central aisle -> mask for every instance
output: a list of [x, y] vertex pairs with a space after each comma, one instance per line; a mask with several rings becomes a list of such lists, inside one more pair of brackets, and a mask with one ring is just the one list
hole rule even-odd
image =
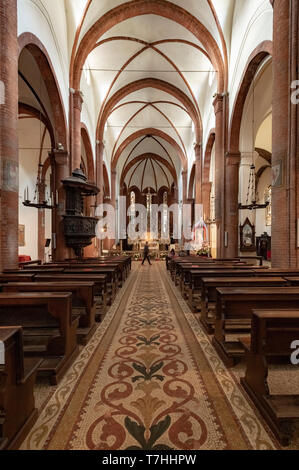
[[144, 449], [148, 450], [179, 449], [276, 449], [276, 444], [248, 403], [234, 375], [226, 369], [218, 358], [209, 340], [171, 282], [165, 269], [164, 263], [157, 262], [152, 267], [135, 262], [131, 275], [95, 335], [41, 410], [38, 421], [24, 443], [21, 449], [71, 449], [75, 450], [94, 449]]

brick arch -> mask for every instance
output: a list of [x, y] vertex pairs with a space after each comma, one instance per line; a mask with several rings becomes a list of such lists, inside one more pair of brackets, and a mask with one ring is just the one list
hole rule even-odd
[[227, 81], [227, 74], [221, 52], [216, 41], [212, 35], [204, 25], [200, 21], [187, 11], [177, 5], [165, 0], [131, 0], [131, 1], [120, 5], [109, 11], [100, 18], [97, 21], [84, 36], [79, 46], [75, 59], [74, 64], [70, 71], [70, 81], [71, 85], [74, 89], [79, 90], [82, 71], [85, 62], [89, 54], [97, 42], [105, 33], [116, 25], [130, 18], [151, 14], [163, 17], [173, 21], [181, 25], [194, 35], [203, 45], [210, 57], [214, 67], [218, 72], [218, 93], [224, 92]]
[[209, 134], [209, 135], [206, 147], [204, 160], [203, 179], [203, 183], [209, 183], [210, 167], [212, 150], [215, 142], [215, 129], [212, 129]]
[[95, 172], [93, 154], [91, 142], [89, 135], [88, 130], [85, 124], [81, 122], [81, 135], [85, 149], [86, 153], [87, 164], [88, 180], [94, 182], [95, 180]]
[[53, 65], [49, 55], [45, 47], [37, 37], [31, 33], [27, 32], [20, 35], [18, 39], [19, 49], [19, 57], [25, 48], [29, 51], [35, 60], [45, 84], [48, 94], [55, 122], [53, 124], [56, 144], [61, 143], [66, 150], [68, 147], [68, 134], [65, 110], [60, 89]]
[[126, 165], [122, 172], [120, 180], [120, 188], [124, 183], [124, 181], [126, 176], [129, 171], [134, 165], [140, 161], [141, 161], [147, 157], [150, 157], [164, 165], [172, 175], [175, 182], [177, 185], [177, 177], [176, 172], [173, 166], [166, 160], [159, 155], [150, 153], [146, 153], [136, 157]]
[[188, 194], [188, 198], [191, 199], [193, 198], [193, 194], [195, 178], [196, 167], [195, 162], [192, 167], [191, 173], [190, 174], [189, 185]]
[[188, 111], [194, 123], [197, 142], [201, 140], [202, 130], [202, 125], [201, 116], [198, 114], [196, 109], [190, 98], [178, 88], [171, 84], [162, 80], [153, 78], [145, 78], [129, 83], [116, 92], [108, 101], [98, 121], [97, 130], [97, 140], [103, 140], [104, 130], [106, 121], [116, 105], [127, 96], [132, 93], [141, 89], [148, 88], [152, 88], [160, 90], [169, 94], [180, 101]]
[[142, 136], [156, 136], [160, 137], [165, 140], [172, 145], [177, 152], [180, 158], [182, 164], [183, 170], [186, 170], [188, 166], [188, 163], [185, 155], [181, 148], [178, 144], [174, 139], [164, 132], [158, 129], [152, 128], [146, 128], [135, 132], [125, 139], [120, 145], [117, 150], [111, 163], [111, 169], [113, 172], [116, 168], [117, 163], [122, 153], [129, 144], [135, 140]]
[[259, 67], [266, 57], [273, 55], [273, 45], [272, 41], [264, 41], [252, 52], [246, 64], [236, 97], [233, 108], [229, 134], [229, 153], [233, 154], [239, 152], [240, 134], [242, 118], [245, 102], [252, 82]]

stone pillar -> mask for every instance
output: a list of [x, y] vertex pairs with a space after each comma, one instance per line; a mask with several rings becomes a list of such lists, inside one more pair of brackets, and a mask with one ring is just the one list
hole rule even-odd
[[71, 90], [71, 97], [70, 101], [71, 109], [71, 163], [72, 171], [80, 167], [81, 159], [81, 114], [83, 102], [83, 97], [81, 92], [77, 91]]
[[239, 212], [238, 208], [239, 190], [239, 179], [240, 153], [228, 153], [226, 156], [226, 201], [225, 208], [226, 206], [225, 219], [225, 232], [227, 232], [227, 246], [224, 247], [224, 254], [226, 258], [233, 258], [238, 256], [239, 236]]
[[202, 204], [202, 145], [200, 144], [196, 144], [195, 147], [195, 204]]
[[52, 257], [54, 261], [61, 261], [74, 256], [70, 248], [66, 247], [65, 243], [63, 223], [63, 216], [65, 213], [65, 203], [66, 205], [65, 191], [62, 182], [63, 179], [69, 177], [69, 155], [67, 151], [53, 150], [51, 156], [54, 166], [54, 173], [55, 189], [58, 193], [58, 207], [54, 210], [52, 222], [52, 233], [53, 231], [52, 240]]
[[298, 2], [294, 0], [277, 0], [272, 2], [274, 10], [273, 41], [273, 93], [272, 108], [273, 114], [272, 167], [274, 176], [272, 186], [272, 266], [279, 268], [299, 267], [299, 259], [296, 236], [297, 232], [296, 228], [298, 216], [297, 200], [298, 174], [298, 105], [291, 102], [291, 85], [293, 81], [298, 79]]
[[187, 172], [188, 171], [184, 170], [182, 172], [182, 200], [184, 204], [187, 202]]
[[[103, 167], [103, 163], [104, 145], [102, 141], [97, 140], [96, 143], [96, 183], [100, 191], [97, 196], [97, 206], [102, 205], [104, 202], [103, 197], [104, 199], [104, 188]], [[97, 239], [96, 251], [101, 256], [102, 252], [103, 243], [101, 243], [101, 240]]]
[[214, 105], [216, 126], [215, 131], [215, 214], [217, 230], [217, 258], [224, 258], [224, 193], [225, 169], [224, 159], [225, 151], [225, 121], [226, 123], [225, 114], [226, 114], [224, 102], [224, 96], [221, 94], [216, 94], [213, 104]]
[[[188, 171], [184, 170], [182, 172], [182, 199], [183, 207], [186, 203], [187, 205], [187, 172]], [[184, 212], [184, 208], [182, 208], [182, 219], [181, 223], [182, 229], [181, 239], [181, 243], [184, 244], [186, 240], [185, 239], [183, 231]]]
[[[116, 179], [117, 173], [114, 169], [112, 172], [111, 170], [111, 205], [114, 207], [115, 211], [115, 232], [117, 229], [117, 216], [116, 197]], [[110, 241], [109, 246], [111, 250], [115, 242], [115, 239], [114, 239]]]
[[17, 0], [1, 0], [0, 5], [0, 121], [0, 215], [1, 224], [0, 251], [0, 272], [6, 268], [16, 268], [18, 265], [18, 202], [19, 183], [18, 170], [18, 52], [17, 29]]
[[100, 191], [97, 197], [97, 200], [98, 204], [103, 204], [104, 187], [103, 166], [103, 162], [104, 146], [103, 142], [97, 140], [96, 145], [96, 183]]
[[202, 195], [203, 213], [203, 217], [206, 222], [209, 218], [210, 220], [210, 203], [211, 191], [212, 183], [210, 182], [206, 182], [202, 184]]

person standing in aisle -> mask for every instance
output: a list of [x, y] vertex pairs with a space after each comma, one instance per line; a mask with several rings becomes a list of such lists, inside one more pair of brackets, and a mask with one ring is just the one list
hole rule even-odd
[[145, 259], [146, 261], [146, 258], [151, 266], [151, 263], [149, 253], [149, 246], [147, 241], [144, 248], [143, 255], [144, 257], [143, 258], [142, 265], [144, 265]]

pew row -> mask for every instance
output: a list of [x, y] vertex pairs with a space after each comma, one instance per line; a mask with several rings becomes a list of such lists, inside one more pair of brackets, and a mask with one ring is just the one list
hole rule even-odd
[[288, 281], [280, 277], [253, 277], [214, 277], [201, 278], [201, 306], [199, 307], [201, 312], [200, 317], [200, 322], [204, 329], [209, 334], [214, 334], [215, 318], [215, 311], [217, 296], [217, 288], [226, 287], [270, 287], [279, 287], [288, 286]]
[[[108, 298], [107, 283], [107, 276], [102, 274], [84, 273], [86, 274], [69, 273], [56, 275], [54, 276], [50, 273], [44, 273], [36, 274], [34, 278], [35, 282], [61, 282], [63, 286], [65, 282], [94, 282], [94, 294], [95, 298], [96, 310], [95, 317], [98, 322], [103, 319], [107, 311]], [[111, 296], [110, 301], [111, 303]]]
[[35, 422], [38, 415], [34, 399], [34, 385], [38, 368], [42, 361], [38, 358], [25, 358], [23, 352], [23, 336], [21, 327], [0, 327], [0, 450], [16, 450], [23, 441]]
[[[269, 388], [267, 380], [268, 374], [268, 363], [280, 363], [282, 358], [285, 358], [289, 364], [292, 351], [291, 346], [294, 341], [298, 342], [299, 338], [299, 310], [283, 310], [279, 311], [271, 310], [253, 310], [252, 314], [251, 333], [251, 338], [241, 340], [246, 352], [246, 370], [245, 377], [241, 378], [241, 384], [248, 394], [280, 442], [284, 446], [289, 445], [292, 438], [295, 426], [299, 424], [299, 395], [289, 395], [286, 386], [286, 394], [270, 394]], [[297, 369], [299, 375], [299, 366], [294, 365]]]
[[232, 288], [217, 288], [216, 314], [215, 321], [215, 330], [212, 342], [217, 352], [227, 367], [233, 367], [239, 358], [244, 357], [244, 348], [237, 336], [226, 340], [227, 331], [235, 330], [235, 334], [239, 333], [250, 333], [252, 310], [257, 309], [297, 309], [299, 300], [299, 288], [293, 287], [258, 287]]
[[11, 293], [0, 293], [0, 326], [4, 327], [18, 325], [23, 327], [23, 335], [24, 353], [26, 357], [42, 358], [42, 361], [38, 368], [38, 375], [44, 375], [48, 376], [52, 385], [56, 385], [62, 377], [77, 355], [79, 351], [76, 334], [79, 321], [79, 317], [73, 318], [72, 313], [72, 293], [50, 293], [38, 292], [22, 293], [15, 292]]
[[96, 305], [94, 299], [95, 295], [94, 290], [94, 283], [83, 281], [77, 282], [64, 281], [63, 283], [58, 281], [54, 282], [9, 283], [0, 285], [0, 292], [6, 292], [68, 292], [72, 293], [72, 311], [73, 315], [79, 315], [79, 325], [77, 329], [77, 337], [80, 344], [86, 345], [87, 343], [94, 333], [96, 329], [95, 315], [96, 311]]

